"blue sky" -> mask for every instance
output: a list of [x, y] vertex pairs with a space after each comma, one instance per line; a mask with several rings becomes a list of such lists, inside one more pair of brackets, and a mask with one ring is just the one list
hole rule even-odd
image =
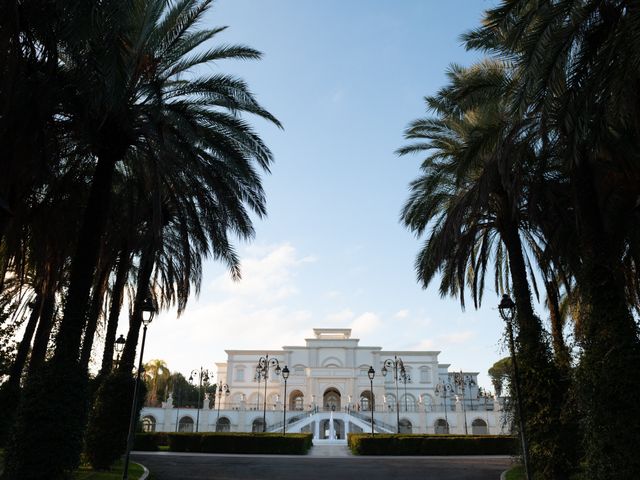
[[235, 74], [245, 79], [262, 104], [284, 124], [284, 131], [257, 119], [249, 119], [276, 155], [271, 175], [265, 178], [269, 216], [256, 224], [256, 239], [250, 244], [237, 244], [243, 260], [243, 280], [234, 286], [221, 266], [207, 262], [201, 295], [178, 320], [173, 312], [163, 314], [151, 325], [144, 359], [163, 358], [172, 370], [186, 372], [201, 365], [211, 368], [227, 358], [223, 349], [272, 348], [303, 343], [315, 327], [351, 327], [362, 345], [380, 345], [387, 349], [441, 350], [440, 361], [455, 368], [481, 372], [481, 384], [489, 386], [486, 370], [502, 355], [502, 326], [496, 307], [498, 296], [488, 284], [482, 309], [476, 312], [470, 304], [464, 313], [457, 299], [439, 297], [437, 282], [424, 291], [416, 282], [413, 263], [421, 242], [399, 224], [399, 212], [408, 194], [408, 184], [418, 173], [420, 156], [399, 158], [393, 152], [404, 143], [402, 132], [410, 121], [425, 114], [422, 97], [435, 93], [445, 82], [445, 70], [450, 63], [471, 64], [481, 54], [465, 51], [458, 36], [479, 24], [482, 11], [496, 2], [474, 0], [441, 2], [433, 0], [402, 1], [362, 0], [322, 1], [300, 0], [218, 0], [206, 19], [211, 26], [229, 25], [217, 41], [245, 44], [264, 52], [264, 60], [251, 62], [222, 62], [211, 70]]

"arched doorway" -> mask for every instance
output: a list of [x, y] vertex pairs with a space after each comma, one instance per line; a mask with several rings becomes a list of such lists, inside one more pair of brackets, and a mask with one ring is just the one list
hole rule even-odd
[[399, 423], [399, 433], [404, 434], [411, 434], [412, 432], [412, 423], [407, 419], [401, 419]]
[[449, 432], [449, 426], [447, 421], [443, 419], [437, 419], [434, 425], [434, 429], [436, 434], [448, 434]]
[[155, 432], [156, 426], [156, 421], [154, 417], [150, 415], [143, 417], [142, 422], [142, 431], [145, 432]]
[[365, 411], [370, 411], [375, 409], [375, 397], [370, 390], [366, 390], [361, 393], [359, 402], [360, 404], [360, 410]]
[[475, 419], [472, 423], [472, 434], [477, 435], [485, 435], [489, 433], [488, 430], [487, 424], [484, 420], [480, 419]]
[[180, 418], [179, 425], [179, 432], [193, 432], [194, 430], [194, 423], [193, 419], [187, 416]]
[[216, 432], [229, 432], [230, 430], [230, 421], [229, 419], [225, 417], [221, 417], [217, 422], [216, 427]]
[[329, 411], [340, 411], [341, 407], [341, 396], [339, 391], [335, 388], [329, 388], [324, 392], [323, 399], [323, 404], [324, 410]]
[[264, 423], [262, 418], [256, 418], [252, 423], [252, 432], [254, 433], [259, 432], [263, 432], [264, 430], [263, 425], [264, 427]]
[[304, 411], [304, 397], [303, 393], [299, 390], [295, 390], [290, 393], [289, 399], [289, 407], [288, 407], [290, 411]]

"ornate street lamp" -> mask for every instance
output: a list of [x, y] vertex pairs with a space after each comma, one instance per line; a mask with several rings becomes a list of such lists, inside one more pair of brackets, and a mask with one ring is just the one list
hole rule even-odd
[[445, 415], [445, 421], [448, 434], [449, 432], [449, 427], [447, 413], [448, 406], [447, 403], [447, 393], [452, 391], [451, 385], [447, 382], [440, 381], [435, 387], [435, 392], [436, 396], [442, 396], [443, 398], [444, 411]]
[[284, 405], [283, 412], [283, 435], [286, 435], [286, 418], [287, 396], [287, 381], [289, 377], [290, 373], [288, 366], [284, 365], [286, 366], [282, 369], [282, 377], [284, 380], [284, 392], [283, 407]]
[[264, 381], [264, 393], [263, 416], [263, 433], [266, 432], [266, 411], [267, 389], [267, 383], [269, 376], [269, 371], [271, 367], [275, 367], [274, 371], [276, 375], [280, 375], [281, 371], [278, 360], [275, 358], [270, 359], [268, 354], [264, 355], [266, 356], [260, 358], [256, 367], [256, 372], [258, 379], [262, 378]]
[[219, 381], [216, 388], [217, 398], [217, 413], [216, 428], [217, 432], [219, 427], [220, 409], [221, 400], [223, 392], [227, 397], [230, 393], [230, 390], [227, 384]]
[[196, 434], [199, 430], [199, 414], [201, 406], [202, 385], [205, 384], [205, 389], [209, 378], [209, 372], [201, 366], [199, 370], [194, 369], [191, 373], [189, 379], [189, 383], [193, 384], [194, 379], [194, 375], [199, 378], [198, 395], [197, 411], [196, 428]]
[[116, 366], [119, 366], [120, 358], [125, 346], [126, 342], [126, 340], [122, 333], [115, 341], [114, 345], [115, 351], [117, 355], [116, 360]]
[[393, 368], [394, 372], [394, 377], [396, 396], [396, 405], [397, 427], [397, 433], [400, 434], [399, 413], [399, 403], [398, 384], [399, 380], [404, 380], [406, 377], [406, 371], [402, 360], [399, 356], [394, 356], [394, 360], [388, 359], [384, 361], [382, 371], [383, 376], [386, 376], [390, 368]]
[[523, 409], [520, 387], [519, 373], [516, 356], [513, 329], [513, 321], [515, 317], [516, 309], [516, 305], [507, 294], [503, 294], [501, 301], [498, 307], [502, 319], [506, 322], [509, 341], [510, 352], [513, 366], [515, 394], [518, 406], [520, 433], [521, 441], [523, 452], [523, 460], [526, 478], [531, 479], [529, 467], [529, 458], [528, 447], [525, 432], [525, 413]]
[[404, 384], [405, 406], [405, 412], [408, 412], [407, 393], [407, 383], [411, 383], [411, 378], [410, 376], [407, 372], [402, 379], [402, 380]]
[[466, 387], [469, 386], [469, 389], [476, 384], [471, 375], [464, 375], [462, 370], [458, 373], [454, 373], [454, 381], [455, 385], [459, 387], [462, 391], [462, 403], [463, 409], [465, 430], [465, 434], [468, 435], [468, 428], [466, 411], [465, 400], [465, 395]]
[[372, 436], [375, 435], [374, 428], [374, 403], [373, 384], [373, 380], [375, 376], [375, 371], [373, 367], [374, 366], [370, 366], [367, 373], [370, 381], [370, 392], [369, 407], [371, 411], [371, 432]]
[[131, 410], [129, 429], [128, 433], [123, 474], [122, 480], [128, 480], [128, 470], [130, 457], [130, 453], [133, 443], [136, 418], [140, 377], [143, 371], [143, 358], [146, 339], [147, 328], [156, 313], [156, 309], [152, 298], [149, 295], [140, 306], [140, 310], [142, 318], [143, 327], [143, 335], [138, 367], [135, 380], [133, 400]]

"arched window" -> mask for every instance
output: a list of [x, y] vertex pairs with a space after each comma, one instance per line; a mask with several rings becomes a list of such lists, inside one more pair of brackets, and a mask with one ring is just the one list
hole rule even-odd
[[370, 390], [366, 390], [361, 393], [359, 401], [360, 403], [360, 409], [363, 411], [370, 411], [375, 408], [375, 398]]
[[407, 419], [401, 419], [399, 423], [399, 433], [403, 434], [411, 434], [412, 432], [412, 423]]
[[434, 425], [434, 429], [436, 434], [448, 434], [449, 432], [449, 426], [446, 420], [442, 419], [437, 419]]
[[253, 433], [262, 432], [264, 431], [264, 423], [262, 418], [257, 418], [253, 420], [252, 425], [252, 431]]
[[431, 383], [432, 379], [431, 378], [431, 369], [427, 366], [424, 366], [420, 367], [420, 383]]
[[150, 415], [149, 415], [142, 418], [142, 431], [145, 432], [155, 432], [156, 426], [156, 421], [154, 417]]
[[229, 432], [231, 424], [229, 419], [225, 417], [222, 417], [217, 421], [216, 426], [216, 432]]
[[416, 401], [415, 397], [411, 394], [406, 394], [401, 397], [400, 406], [401, 411], [403, 411], [412, 412], [417, 410], [416, 405]]
[[480, 419], [475, 419], [472, 423], [472, 434], [479, 435], [485, 435], [489, 433], [487, 424], [484, 420]]
[[179, 432], [193, 432], [194, 430], [194, 423], [193, 419], [187, 416], [180, 418], [179, 425]]
[[298, 390], [294, 390], [290, 395], [289, 400], [289, 411], [304, 411], [304, 396], [302, 392]]

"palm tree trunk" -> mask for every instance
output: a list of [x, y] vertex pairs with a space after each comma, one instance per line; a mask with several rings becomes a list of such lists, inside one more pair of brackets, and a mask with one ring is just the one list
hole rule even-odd
[[551, 329], [551, 335], [555, 361], [560, 369], [566, 371], [570, 368], [570, 357], [568, 349], [564, 340], [562, 316], [560, 312], [557, 285], [554, 280], [545, 281], [545, 285], [547, 296], [547, 303], [549, 314]]
[[140, 262], [137, 283], [137, 288], [133, 311], [130, 317], [129, 328], [125, 345], [120, 362], [119, 369], [124, 372], [129, 372], [133, 369], [135, 362], [136, 347], [137, 347], [140, 328], [142, 324], [142, 314], [140, 308], [143, 302], [149, 294], [149, 289], [151, 276], [153, 269], [155, 252], [152, 246], [147, 246], [143, 251]]
[[112, 368], [115, 342], [119, 317], [121, 309], [124, 291], [131, 262], [131, 255], [126, 245], [121, 249], [115, 281], [112, 290], [107, 330], [105, 337], [105, 343], [102, 360], [100, 375], [110, 372]]
[[52, 328], [54, 323], [55, 311], [55, 286], [49, 282], [47, 287], [43, 303], [43, 306], [33, 344], [29, 366], [28, 373], [31, 374], [39, 368], [44, 363], [50, 338]]
[[56, 348], [54, 358], [54, 362], [73, 368], [77, 366], [79, 350], [86, 316], [93, 276], [97, 263], [103, 233], [105, 229], [109, 208], [112, 180], [116, 162], [118, 159], [108, 153], [99, 156], [84, 217], [72, 263], [68, 292], [63, 317], [56, 340]]
[[520, 372], [522, 411], [517, 412], [523, 419], [529, 443], [529, 458], [532, 471], [541, 478], [558, 479], [568, 479], [568, 458], [559, 427], [561, 419], [562, 394], [558, 372], [551, 361], [551, 355], [542, 335], [543, 331], [540, 320], [533, 310], [521, 240], [516, 222], [507, 218], [500, 233], [509, 257], [509, 263], [516, 306], [518, 331], [516, 340], [517, 350], [516, 355]]
[[102, 265], [94, 291], [90, 309], [88, 315], [80, 358], [80, 364], [82, 368], [87, 368], [89, 363], [97, 324], [101, 314], [104, 301], [104, 297], [108, 284], [109, 275], [111, 270], [108, 265]]
[[579, 232], [582, 266], [579, 276], [581, 302], [588, 307], [580, 318], [582, 354], [578, 370], [578, 386], [585, 413], [584, 423], [587, 477], [598, 480], [608, 478], [635, 478], [640, 468], [640, 438], [637, 434], [640, 429], [640, 417], [637, 413], [637, 400], [640, 396], [640, 383], [637, 379], [637, 375], [629, 374], [629, 368], [640, 364], [640, 343], [638, 337], [638, 328], [629, 310], [620, 263], [621, 253], [612, 246], [602, 222], [597, 192], [592, 182], [593, 175], [586, 153], [583, 161], [573, 169], [572, 181]]
[[15, 388], [19, 387], [22, 374], [31, 346], [32, 339], [43, 307], [43, 296], [41, 290], [36, 296], [34, 301], [29, 319], [21, 341], [16, 354], [16, 357], [11, 367], [9, 375], [10, 375], [8, 383], [11, 387]]

